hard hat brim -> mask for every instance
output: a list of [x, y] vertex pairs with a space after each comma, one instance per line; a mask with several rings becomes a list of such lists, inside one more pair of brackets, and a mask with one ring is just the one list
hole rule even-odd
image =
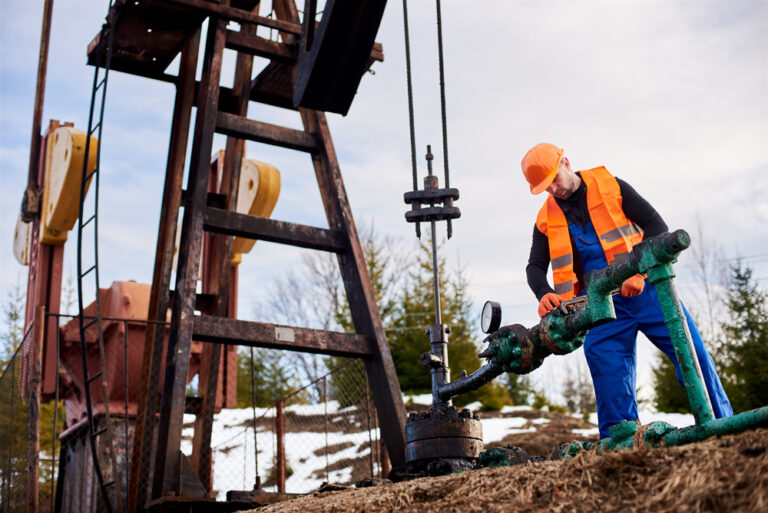
[[537, 195], [543, 192], [551, 185], [554, 180], [557, 173], [557, 167], [554, 172], [552, 172], [541, 182], [535, 186], [530, 186], [531, 194]]

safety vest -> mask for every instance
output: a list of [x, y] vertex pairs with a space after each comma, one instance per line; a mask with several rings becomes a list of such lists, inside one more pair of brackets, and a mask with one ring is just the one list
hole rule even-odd
[[[641, 229], [627, 218], [622, 209], [622, 198], [618, 182], [603, 166], [581, 172], [581, 177], [587, 188], [587, 203], [590, 219], [603, 249], [608, 263], [626, 258], [634, 245], [642, 241], [643, 233]], [[536, 225], [540, 232], [547, 236], [548, 240], [555, 292], [567, 299], [573, 297], [578, 287], [578, 279], [574, 272], [573, 261], [573, 252], [568, 224], [564, 214], [552, 195], [549, 195], [537, 216]]]

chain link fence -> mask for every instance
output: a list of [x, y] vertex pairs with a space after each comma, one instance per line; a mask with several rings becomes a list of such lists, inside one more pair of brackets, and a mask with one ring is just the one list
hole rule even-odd
[[[215, 416], [211, 448], [213, 455], [213, 492], [219, 500], [224, 500], [227, 491], [239, 489], [245, 491], [260, 487], [265, 491], [295, 493], [306, 493], [317, 489], [324, 483], [348, 485], [369, 477], [379, 477], [386, 472], [375, 407], [370, 394], [363, 362], [353, 358], [266, 408], [248, 408], [223, 410]], [[194, 415], [185, 415], [182, 451], [189, 456], [192, 448]]]
[[0, 512], [26, 512], [27, 502], [28, 436], [28, 421], [29, 417], [28, 402], [21, 397], [19, 385], [20, 367], [20, 349], [14, 353], [0, 379]]
[[28, 354], [34, 326], [30, 325], [21, 343], [5, 366], [0, 375], [0, 513], [27, 512], [30, 501], [35, 502], [35, 498], [28, 496], [28, 490], [30, 475], [37, 475], [37, 494], [36, 503], [40, 513], [54, 512], [55, 484], [58, 474], [58, 461], [56, 455], [60, 445], [54, 433], [54, 417], [58, 417], [62, 410], [61, 403], [44, 404], [37, 415], [40, 423], [39, 452], [35, 455], [30, 455], [30, 419], [34, 417], [30, 413], [30, 402], [23, 383], [25, 369], [22, 368], [25, 354]]
[[[378, 417], [371, 397], [363, 361], [350, 358], [323, 375], [278, 400], [268, 407], [224, 409], [215, 414], [211, 436], [212, 466], [212, 487], [208, 495], [223, 501], [230, 490], [250, 491], [256, 488], [276, 492], [305, 493], [318, 489], [324, 482], [349, 485], [368, 477], [380, 477], [387, 472], [386, 455], [379, 437]], [[89, 512], [105, 509], [93, 465], [86, 418], [78, 386], [82, 387], [82, 363], [78, 338], [66, 330], [71, 316], [48, 314], [48, 319], [55, 318], [55, 367], [57, 374], [55, 392], [44, 393], [40, 411], [40, 450], [38, 456], [38, 484], [37, 507], [40, 512], [66, 511]], [[146, 323], [132, 319], [111, 319], [105, 326], [105, 344], [115, 346], [107, 349], [107, 370], [113, 445], [108, 447], [103, 434], [95, 438], [101, 469], [107, 479], [113, 479], [109, 455], [114, 450], [118, 461], [117, 478], [121, 481], [123, 501], [128, 487], [139, 390], [141, 351], [136, 351], [137, 341], [143, 342]], [[0, 377], [0, 513], [28, 512], [28, 476], [30, 467], [30, 404], [25, 395], [25, 358], [33, 339], [31, 325], [21, 345], [4, 368]], [[186, 413], [182, 434], [182, 451], [191, 461], [196, 415]], [[105, 427], [104, 403], [95, 383], [91, 385], [96, 430]], [[89, 363], [89, 376], [98, 370]], [[151, 483], [151, 476], [143, 476], [142, 482]]]

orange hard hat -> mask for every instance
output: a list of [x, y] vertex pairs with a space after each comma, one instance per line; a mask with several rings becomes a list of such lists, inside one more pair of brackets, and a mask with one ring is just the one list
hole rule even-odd
[[524, 157], [521, 164], [524, 176], [530, 185], [530, 189], [533, 194], [539, 194], [548, 188], [553, 181], [557, 172], [564, 150], [550, 143], [539, 143], [527, 152]]

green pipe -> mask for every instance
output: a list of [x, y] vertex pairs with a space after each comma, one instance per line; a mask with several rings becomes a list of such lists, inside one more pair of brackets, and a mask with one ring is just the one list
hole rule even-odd
[[590, 442], [574, 441], [564, 447], [560, 455], [561, 459], [570, 459], [585, 451], [594, 451], [597, 455], [608, 451], [646, 447], [678, 446], [701, 441], [711, 437], [738, 433], [748, 430], [763, 427], [768, 427], [768, 406], [731, 416], [713, 420], [706, 423], [678, 429], [666, 422], [656, 421], [644, 426], [635, 421], [624, 421], [610, 428], [610, 437], [602, 439], [598, 442]]
[[505, 371], [523, 375], [539, 367], [547, 356], [554, 354], [562, 355], [572, 352], [583, 344], [587, 330], [616, 319], [611, 292], [631, 276], [662, 267], [671, 269], [670, 263], [674, 261], [678, 254], [690, 245], [690, 238], [685, 231], [679, 230], [672, 233], [663, 234], [638, 244], [624, 260], [613, 262], [603, 269], [590, 273], [587, 278], [585, 294], [587, 302], [575, 311], [566, 313], [557, 308], [544, 317], [539, 324], [531, 328], [518, 325], [505, 326], [487, 337], [489, 347], [479, 355], [493, 363], [493, 367], [483, 368], [471, 375], [440, 387], [437, 395], [444, 399], [473, 389]]
[[706, 388], [699, 363], [695, 351], [684, 312], [672, 279], [674, 275], [671, 265], [667, 264], [648, 269], [649, 281], [655, 286], [665, 321], [677, 359], [690, 405], [697, 425], [708, 423], [715, 419], [713, 409]]
[[700, 441], [713, 436], [719, 436], [727, 434], [733, 434], [760, 427], [764, 427], [768, 426], [768, 406], [763, 407], [731, 416], [712, 420], [700, 425], [691, 426], [675, 430], [663, 435], [662, 439], [665, 446], [676, 446]]

